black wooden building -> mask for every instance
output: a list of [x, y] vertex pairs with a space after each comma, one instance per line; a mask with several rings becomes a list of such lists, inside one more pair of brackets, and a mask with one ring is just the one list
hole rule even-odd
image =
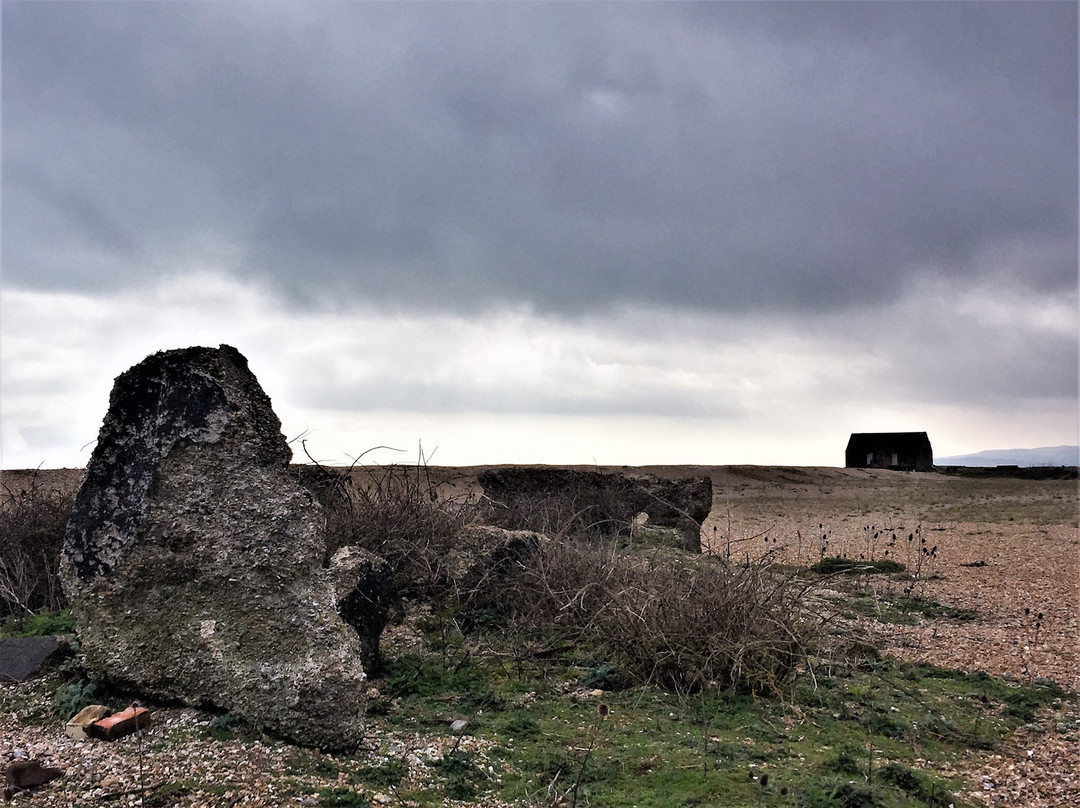
[[895, 433], [852, 433], [845, 454], [845, 465], [849, 468], [873, 468], [912, 471], [933, 471], [933, 453], [927, 432], [899, 432]]

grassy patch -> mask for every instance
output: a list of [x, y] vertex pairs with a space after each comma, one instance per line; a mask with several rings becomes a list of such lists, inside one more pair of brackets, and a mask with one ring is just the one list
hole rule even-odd
[[427, 657], [417, 654], [407, 654], [386, 664], [385, 686], [392, 698], [420, 701], [438, 696], [444, 702], [453, 701], [457, 710], [469, 710], [495, 706], [499, 698], [492, 686], [490, 677], [484, 673], [482, 665], [467, 653], [461, 653], [455, 657], [431, 656]]
[[189, 780], [168, 782], [149, 790], [140, 803], [148, 808], [168, 808], [196, 795], [201, 797], [210, 796], [220, 797], [228, 793], [229, 788], [220, 784], [211, 784]]
[[73, 633], [76, 628], [75, 620], [69, 609], [57, 610], [43, 609], [32, 614], [24, 615], [8, 615], [0, 626], [0, 637], [12, 638], [25, 637], [39, 637], [69, 634]]
[[[407, 696], [395, 698], [380, 724], [394, 731], [405, 727], [446, 734], [446, 709], [482, 681], [493, 698], [470, 719], [469, 734], [477, 745], [469, 752], [454, 749], [432, 758], [424, 781], [405, 780], [401, 769], [389, 773], [398, 797], [431, 806], [446, 798], [477, 804], [495, 798], [535, 805], [576, 804], [602, 808], [712, 806], [873, 806], [877, 808], [932, 808], [965, 804], [956, 796], [965, 786], [920, 769], [920, 761], [951, 762], [996, 745], [1041, 707], [1072, 697], [1052, 684], [1030, 687], [991, 676], [880, 659], [863, 669], [799, 674], [780, 698], [765, 699], [725, 689], [678, 694], [643, 685], [591, 696], [581, 683], [598, 665], [562, 663], [543, 668], [471, 663], [444, 667], [440, 654], [390, 659], [392, 671], [426, 671], [422, 676], [407, 675]], [[357, 779], [376, 786], [378, 775], [365, 770]]]
[[359, 768], [356, 773], [357, 779], [365, 783], [378, 787], [388, 787], [397, 786], [404, 778], [408, 772], [407, 767], [403, 761], [391, 759], [377, 765], [365, 766]]
[[916, 615], [931, 619], [941, 618], [962, 621], [974, 620], [977, 616], [977, 612], [973, 609], [948, 606], [929, 599], [916, 597], [900, 597], [887, 600], [890, 609], [902, 614]]
[[902, 563], [887, 559], [868, 561], [833, 556], [824, 558], [814, 564], [808, 568], [809, 572], [820, 575], [834, 575], [838, 574], [849, 575], [890, 574], [904, 572], [906, 568]]
[[322, 790], [318, 792], [316, 805], [320, 808], [371, 808], [371, 802], [363, 795], [345, 787], [336, 787]]
[[978, 615], [975, 609], [947, 606], [927, 598], [879, 594], [872, 591], [860, 589], [833, 599], [847, 617], [851, 618], [859, 615], [872, 618], [878, 622], [905, 625], [915, 624], [919, 618], [932, 620], [941, 619], [968, 621], [976, 619]]

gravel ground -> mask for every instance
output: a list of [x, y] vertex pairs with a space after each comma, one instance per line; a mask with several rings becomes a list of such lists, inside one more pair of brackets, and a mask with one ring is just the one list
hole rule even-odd
[[[821, 556], [821, 536], [827, 536], [827, 555], [883, 557], [895, 533], [891, 556], [916, 570], [906, 536], [914, 534], [911, 545], [938, 548], [932, 559], [925, 559], [918, 580], [871, 583], [885, 594], [903, 593], [910, 585], [914, 594], [948, 606], [975, 610], [975, 620], [926, 620], [912, 626], [875, 624], [866, 628], [885, 652], [909, 660], [1014, 677], [1022, 682], [1045, 677], [1074, 692], [1080, 691], [1080, 540], [1077, 481], [1062, 480], [1028, 484], [1010, 480], [974, 481], [937, 475], [827, 469], [805, 474], [746, 470], [760, 479], [726, 469], [719, 476], [718, 501], [706, 530], [718, 552], [726, 552], [728, 535], [734, 536], [737, 552], [754, 558], [772, 552], [781, 560], [810, 564]], [[975, 755], [961, 771], [971, 785], [967, 797], [972, 803], [1001, 808], [1073, 808], [1080, 805], [1080, 714], [1075, 700], [1057, 715], [1044, 715], [1033, 725], [1016, 732], [1000, 750]], [[878, 489], [871, 497], [861, 493], [870, 481]], [[945, 518], [955, 511], [966, 515], [964, 520]]]
[[[458, 739], [448, 731], [436, 737], [393, 733], [372, 741], [356, 754], [338, 758], [265, 738], [258, 740], [213, 740], [207, 736], [210, 715], [186, 708], [154, 708], [152, 727], [112, 742], [70, 739], [65, 735], [62, 722], [52, 717], [42, 721], [40, 706], [48, 704], [52, 693], [39, 681], [0, 687], [0, 760], [31, 759], [65, 770], [64, 777], [35, 791], [16, 794], [13, 803], [26, 806], [100, 805], [277, 808], [317, 805], [319, 791], [332, 787], [335, 769], [339, 788], [349, 788], [349, 774], [365, 766], [378, 766], [390, 760], [405, 762], [409, 768], [402, 785], [425, 779], [435, 761], [452, 748], [475, 754], [481, 766], [490, 766], [489, 777], [497, 777], [495, 766], [486, 762], [484, 741], [467, 735]], [[388, 788], [385, 793], [368, 789], [362, 792], [374, 805], [407, 805]], [[486, 800], [485, 805], [500, 808], [503, 802]]]

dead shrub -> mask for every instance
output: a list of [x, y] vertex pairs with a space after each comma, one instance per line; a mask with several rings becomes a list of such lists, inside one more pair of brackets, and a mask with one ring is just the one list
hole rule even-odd
[[342, 546], [356, 545], [384, 557], [393, 567], [396, 588], [404, 596], [429, 596], [445, 582], [445, 563], [462, 530], [479, 519], [485, 510], [475, 497], [467, 495], [452, 496], [445, 493], [423, 463], [414, 466], [392, 465], [351, 470], [341, 477], [331, 495], [322, 497], [327, 520], [327, 558]]
[[5, 485], [0, 494], [0, 604], [4, 615], [24, 616], [45, 609], [56, 611], [67, 607], [59, 580], [59, 564], [66, 525], [73, 508], [75, 492], [46, 488], [35, 473], [29, 487], [24, 490], [14, 490]]
[[806, 606], [809, 583], [779, 573], [766, 562], [732, 566], [715, 557], [628, 554], [617, 551], [612, 544], [569, 540], [551, 540], [544, 546], [531, 567], [524, 569], [504, 596], [518, 631], [568, 641], [590, 650], [621, 667], [637, 681], [656, 685], [678, 692], [691, 692], [712, 686], [762, 694], [777, 693], [803, 660], [815, 628]]
[[492, 509], [490, 519], [493, 524], [512, 530], [531, 530], [553, 536], [584, 535], [616, 535], [630, 532], [630, 520], [623, 518], [613, 497], [606, 491], [577, 491], [569, 490], [555, 494], [543, 492], [519, 495], [511, 506], [500, 503]]

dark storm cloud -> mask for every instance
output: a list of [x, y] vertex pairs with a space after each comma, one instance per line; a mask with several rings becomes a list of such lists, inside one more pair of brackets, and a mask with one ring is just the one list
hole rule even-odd
[[1013, 242], [1036, 245], [1047, 259], [1022, 267], [1025, 283], [1041, 291], [1076, 287], [1077, 87], [1075, 3], [800, 4], [161, 4], [92, 2], [3, 4], [4, 263], [7, 282], [103, 288], [177, 270], [177, 262], [212, 260], [225, 244], [239, 274], [266, 276], [297, 299], [374, 299], [397, 305], [472, 307], [503, 301], [528, 302], [543, 310], [580, 310], [637, 300], [722, 310], [839, 307], [892, 300], [916, 272], [961, 277], [984, 272], [974, 257]]

